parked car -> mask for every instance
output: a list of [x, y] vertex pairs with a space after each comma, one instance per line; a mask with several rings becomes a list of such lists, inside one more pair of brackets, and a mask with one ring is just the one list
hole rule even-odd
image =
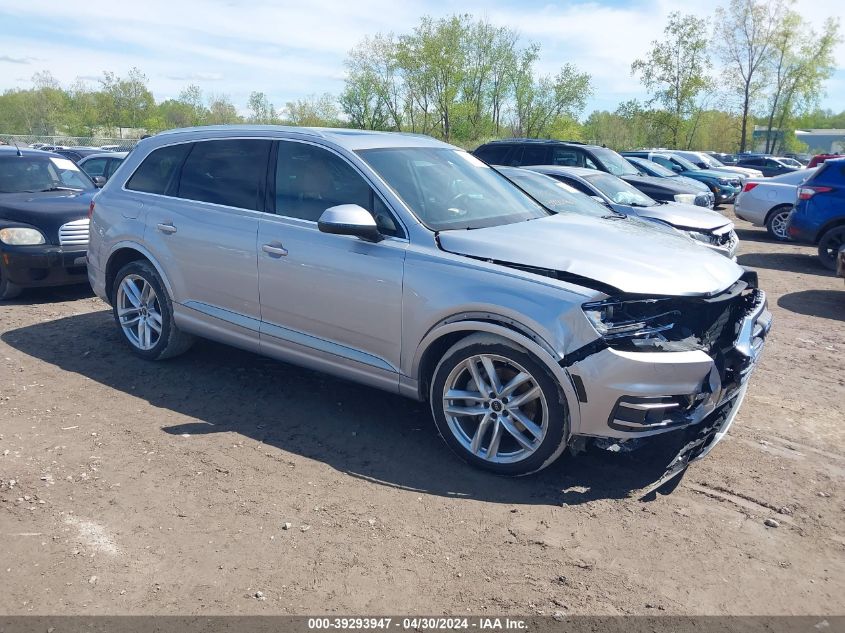
[[102, 152], [102, 150], [98, 148], [88, 147], [70, 147], [66, 148], [56, 149], [55, 152], [73, 161], [78, 164], [83, 157]]
[[804, 168], [799, 164], [788, 164], [785, 159], [769, 156], [763, 156], [744, 159], [738, 162], [738, 166], [753, 168], [761, 171], [764, 177], [771, 177], [793, 172]]
[[[691, 188], [695, 191], [699, 192], [694, 201], [697, 206], [704, 206], [712, 209], [715, 205], [715, 196], [708, 186], [703, 182], [676, 173], [655, 162], [646, 159], [635, 157], [625, 157], [640, 172], [650, 176], [658, 178], [671, 179], [669, 182], [676, 182]], [[702, 194], [706, 195], [702, 199]], [[683, 202], [683, 200], [677, 200], [676, 201]]]
[[763, 172], [759, 169], [746, 167], [741, 159], [732, 165], [726, 165], [713, 156], [705, 152], [678, 150], [673, 150], [672, 153], [689, 161], [701, 169], [708, 169], [740, 175], [743, 179], [750, 178], [759, 178], [764, 176]]
[[841, 158], [845, 155], [839, 154], [819, 154], [814, 156], [813, 156], [808, 164], [808, 167], [815, 167], [823, 163], [827, 160], [832, 159]]
[[779, 240], [789, 240], [786, 230], [788, 217], [794, 206], [797, 195], [797, 188], [813, 175], [815, 168], [798, 170], [770, 178], [746, 181], [734, 205], [735, 216], [759, 226], [765, 226], [770, 235]]
[[78, 166], [90, 176], [97, 186], [102, 186], [106, 182], [122, 163], [128, 154], [128, 152], [109, 151], [89, 154], [78, 161]]
[[838, 251], [845, 242], [845, 159], [828, 159], [797, 190], [797, 200], [794, 211], [788, 218], [787, 235], [797, 241], [817, 245], [819, 258], [823, 265], [831, 270], [836, 270]]
[[449, 447], [466, 461], [500, 474], [515, 475], [537, 471], [554, 462], [575, 437], [600, 437], [626, 441], [684, 428], [684, 460], [701, 458], [722, 437], [736, 415], [772, 320], [755, 274], [674, 234], [622, 222], [614, 212], [598, 218], [548, 211], [499, 173], [467, 152], [427, 137], [363, 131], [251, 126], [226, 126], [165, 132], [141, 141], [95, 199], [88, 275], [97, 294], [112, 304], [117, 330], [135, 355], [155, 361], [182, 353], [196, 334], [428, 402], [437, 427]]
[[736, 155], [727, 153], [718, 152], [710, 151], [704, 152], [711, 156], [720, 162], [722, 165], [727, 166], [735, 165], [737, 161]]
[[783, 155], [786, 158], [790, 158], [796, 161], [801, 165], [807, 167], [812, 157], [812, 155], [805, 153], [787, 153]]
[[777, 156], [776, 159], [782, 163], [790, 167], [797, 169], [803, 169], [805, 166], [805, 164], [794, 158], [786, 156]]
[[[489, 164], [513, 166], [555, 165], [578, 166], [603, 171], [621, 178], [654, 199], [710, 206], [707, 196], [699, 196], [700, 191], [696, 188], [650, 176], [640, 171], [618, 153], [608, 148], [571, 141], [562, 141], [543, 139], [505, 139], [485, 144], [476, 149], [474, 154]], [[500, 163], [499, 157], [505, 161]]]
[[672, 153], [664, 152], [656, 152], [645, 150], [622, 152], [622, 156], [626, 158], [637, 157], [652, 161], [678, 174], [701, 181], [709, 187], [713, 193], [717, 204], [732, 203], [741, 189], [742, 185], [742, 180], [738, 175], [714, 170], [700, 168], [683, 158]]
[[24, 288], [86, 283], [86, 257], [89, 221], [87, 216], [92, 197], [96, 190], [92, 182], [73, 162], [62, 156], [37, 150], [2, 147], [0, 151], [0, 301], [16, 298]]
[[669, 226], [720, 254], [730, 258], [734, 257], [739, 242], [732, 222], [717, 212], [689, 205], [655, 201], [624, 181], [610, 174], [582, 168], [534, 166], [527, 168], [552, 177], [587, 195], [592, 196], [618, 213], [625, 215], [634, 215], [658, 223]]

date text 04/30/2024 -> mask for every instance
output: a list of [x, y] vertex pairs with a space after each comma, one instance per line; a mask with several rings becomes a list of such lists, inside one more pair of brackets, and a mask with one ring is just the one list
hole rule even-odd
[[526, 621], [519, 619], [491, 617], [468, 618], [464, 617], [406, 617], [402, 618], [380, 617], [324, 617], [322, 618], [309, 618], [307, 625], [309, 630], [353, 630], [394, 629], [422, 631], [427, 630], [474, 630], [485, 631], [508, 630], [522, 630], [526, 628]]

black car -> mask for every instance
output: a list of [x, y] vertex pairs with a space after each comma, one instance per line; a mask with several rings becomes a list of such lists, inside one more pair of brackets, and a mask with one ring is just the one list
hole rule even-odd
[[778, 158], [770, 156], [755, 156], [753, 157], [744, 157], [739, 160], [736, 165], [738, 167], [746, 167], [756, 169], [761, 171], [765, 177], [770, 177], [792, 172], [801, 168], [785, 162]]
[[68, 158], [77, 163], [83, 158], [89, 155], [103, 152], [102, 149], [90, 147], [69, 147], [55, 150], [56, 153]]
[[528, 166], [545, 165], [589, 168], [610, 173], [624, 180], [647, 195], [659, 201], [672, 201], [698, 205], [710, 208], [713, 204], [712, 196], [702, 192], [694, 187], [647, 175], [634, 166], [618, 153], [608, 148], [571, 141], [565, 141], [538, 139], [505, 139], [487, 143], [477, 148], [473, 153], [479, 158], [491, 165], [514, 166]]
[[86, 261], [89, 226], [88, 214], [93, 195], [97, 190], [89, 177], [67, 158], [53, 153], [5, 146], [0, 148], [0, 300], [7, 300], [18, 296], [23, 288], [83, 283], [87, 281]]

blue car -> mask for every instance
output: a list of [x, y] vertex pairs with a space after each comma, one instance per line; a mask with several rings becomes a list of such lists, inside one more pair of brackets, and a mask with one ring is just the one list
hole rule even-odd
[[836, 260], [839, 250], [845, 243], [845, 158], [823, 162], [814, 175], [798, 188], [796, 206], [788, 220], [787, 235], [797, 241], [817, 245], [819, 257], [824, 266], [832, 270], [836, 270]]

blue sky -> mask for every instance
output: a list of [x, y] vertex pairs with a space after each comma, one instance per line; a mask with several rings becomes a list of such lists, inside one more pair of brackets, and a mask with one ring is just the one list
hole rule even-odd
[[[660, 36], [668, 13], [677, 9], [709, 16], [717, 2], [685, 6], [674, 0], [593, 0], [573, 2], [546, 2], [535, 0], [467, 0], [463, 2], [408, 0], [360, 0], [341, 2], [337, 0], [145, 0], [141, 2], [83, 3], [70, 0], [6, 0], [0, 4], [0, 90], [30, 86], [33, 73], [47, 68], [65, 85], [80, 77], [93, 85], [105, 69], [122, 75], [134, 64], [147, 74], [150, 88], [158, 100], [176, 96], [189, 83], [197, 84], [207, 93], [225, 93], [242, 111], [251, 90], [264, 91], [279, 108], [286, 101], [317, 93], [341, 91], [343, 83], [345, 53], [365, 36], [381, 32], [408, 32], [423, 14], [441, 16], [464, 11], [516, 29], [525, 41], [537, 41], [541, 46], [540, 71], [551, 74], [568, 61], [593, 75], [595, 93], [584, 114], [596, 109], [614, 109], [620, 101], [644, 96], [640, 85], [630, 74], [630, 62], [646, 53], [650, 42]], [[836, 51], [838, 71], [827, 84], [821, 105], [838, 111], [845, 109], [845, 44]], [[840, 0], [796, 0], [795, 8], [819, 29], [825, 17], [844, 14]]]

